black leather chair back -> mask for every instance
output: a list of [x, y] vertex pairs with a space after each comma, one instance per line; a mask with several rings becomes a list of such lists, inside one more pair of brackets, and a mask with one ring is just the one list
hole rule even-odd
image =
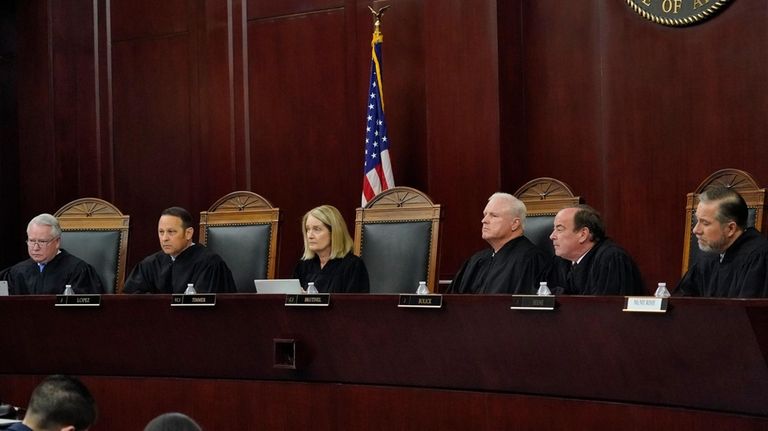
[[101, 279], [106, 294], [115, 294], [117, 283], [117, 273], [119, 258], [121, 232], [117, 231], [63, 231], [61, 237], [61, 248], [93, 266]]
[[362, 226], [362, 246], [361, 257], [365, 263], [369, 274], [370, 286], [370, 292], [380, 294], [415, 293], [420, 281], [427, 281], [430, 249], [430, 243], [432, 236], [432, 221], [410, 222], [378, 223], [369, 223]]
[[208, 226], [207, 231], [207, 247], [212, 251], [218, 254], [226, 263], [232, 273], [238, 292], [255, 292], [254, 279], [267, 279], [270, 247], [271, 225], [266, 223], [241, 226]]
[[554, 216], [545, 216], [527, 217], [525, 223], [525, 228], [524, 233], [527, 238], [541, 249], [547, 252], [550, 256], [554, 256], [554, 250], [551, 239], [549, 238], [553, 230]]

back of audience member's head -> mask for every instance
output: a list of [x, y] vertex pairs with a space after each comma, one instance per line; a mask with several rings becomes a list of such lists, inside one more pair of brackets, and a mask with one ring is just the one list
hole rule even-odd
[[202, 428], [190, 417], [181, 413], [174, 412], [170, 413], [166, 413], [156, 417], [148, 423], [144, 429], [144, 431], [202, 431]]
[[719, 202], [716, 218], [722, 225], [734, 221], [737, 226], [743, 230], [747, 229], [748, 211], [748, 207], [745, 201], [741, 195], [733, 189], [722, 186], [712, 186], [703, 191], [699, 196], [699, 201], [704, 203], [715, 202]]
[[97, 413], [94, 399], [86, 386], [76, 378], [63, 375], [51, 375], [45, 379], [36, 387], [31, 395], [25, 418], [24, 423], [36, 430], [57, 430], [65, 427], [72, 426], [78, 431], [83, 431], [87, 429], [94, 423]]

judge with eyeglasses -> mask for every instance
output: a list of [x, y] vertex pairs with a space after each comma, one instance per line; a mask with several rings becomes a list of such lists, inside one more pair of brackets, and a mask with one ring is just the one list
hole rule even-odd
[[0, 279], [8, 281], [9, 293], [13, 295], [46, 294], [62, 294], [66, 285], [71, 285], [74, 292], [80, 294], [104, 293], [101, 280], [92, 266], [61, 248], [61, 229], [58, 221], [53, 215], [45, 213], [32, 218], [27, 227], [27, 238], [26, 242], [29, 258], [1, 272]]

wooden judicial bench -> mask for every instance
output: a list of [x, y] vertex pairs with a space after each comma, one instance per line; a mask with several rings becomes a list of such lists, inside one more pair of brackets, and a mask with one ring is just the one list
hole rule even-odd
[[54, 296], [0, 298], [0, 327], [5, 336], [0, 348], [0, 400], [24, 407], [33, 388], [45, 374], [60, 373], [78, 375], [91, 388], [99, 405], [99, 419], [93, 430], [140, 430], [157, 413], [180, 410], [196, 418], [206, 430], [470, 429], [475, 430], [520, 429], [768, 429], [768, 300], [729, 300], [672, 298], [667, 314], [623, 312], [622, 297], [558, 297], [555, 311], [510, 311], [511, 297], [502, 295], [466, 296], [446, 295], [441, 309], [398, 308], [397, 295], [332, 295], [329, 307], [287, 307], [281, 295], [220, 294], [214, 307], [170, 307], [171, 295], [105, 295], [99, 308], [54, 307]]

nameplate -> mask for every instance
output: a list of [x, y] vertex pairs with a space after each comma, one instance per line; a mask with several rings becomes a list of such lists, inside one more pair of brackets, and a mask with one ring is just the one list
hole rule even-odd
[[171, 306], [182, 306], [186, 307], [207, 306], [215, 306], [216, 302], [216, 294], [210, 293], [206, 294], [173, 294], [172, 299]]
[[625, 301], [623, 311], [630, 312], [647, 312], [666, 313], [668, 306], [668, 298], [659, 298], [651, 296], [631, 296], [625, 297]]
[[555, 296], [523, 295], [512, 295], [512, 304], [510, 309], [515, 310], [533, 310], [550, 311], [554, 310], [556, 302], [555, 300]]
[[443, 296], [440, 294], [423, 295], [413, 294], [399, 294], [399, 300], [398, 307], [407, 308], [441, 308]]
[[285, 302], [285, 306], [329, 306], [330, 302], [330, 294], [326, 293], [322, 294], [292, 294], [286, 295]]
[[101, 299], [101, 295], [95, 294], [75, 294], [71, 295], [56, 295], [56, 301], [55, 306], [84, 307], [96, 307], [100, 306]]

